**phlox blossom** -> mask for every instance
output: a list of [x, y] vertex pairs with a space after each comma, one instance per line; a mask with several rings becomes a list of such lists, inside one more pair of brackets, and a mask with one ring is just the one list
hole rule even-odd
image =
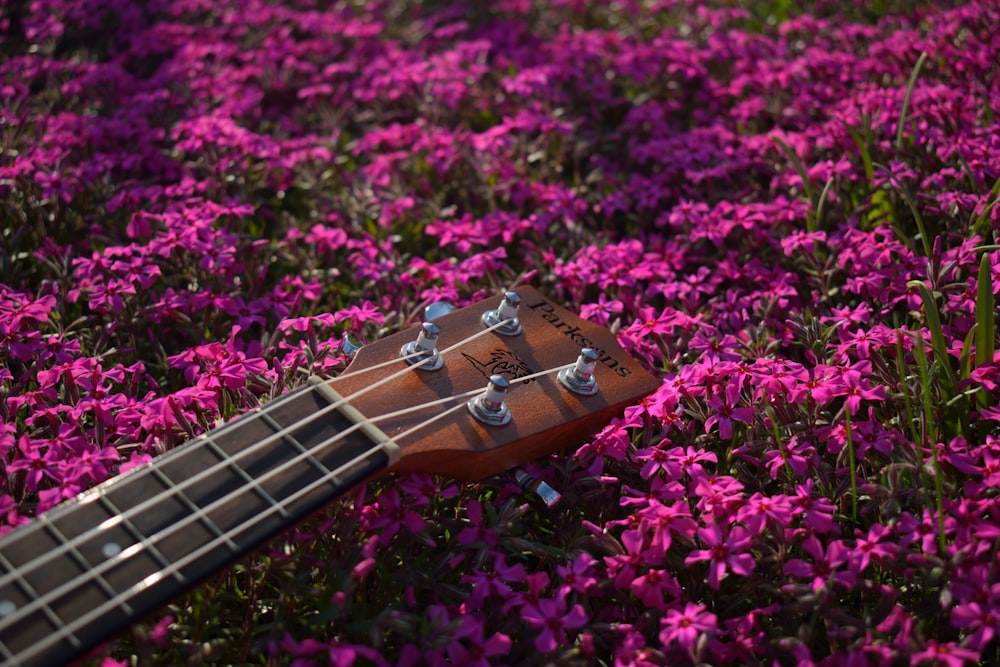
[[699, 638], [703, 634], [712, 634], [718, 630], [718, 620], [716, 615], [712, 613], [702, 604], [687, 602], [683, 609], [669, 609], [660, 622], [659, 640], [665, 645], [675, 643], [687, 651], [692, 651], [695, 647]]
[[749, 552], [751, 539], [747, 530], [741, 526], [734, 526], [726, 534], [721, 526], [715, 524], [697, 530], [698, 539], [708, 548], [693, 550], [685, 559], [685, 564], [690, 565], [703, 561], [709, 561], [707, 584], [716, 591], [720, 588], [722, 580], [729, 571], [742, 576], [748, 576], [754, 569], [754, 558]]

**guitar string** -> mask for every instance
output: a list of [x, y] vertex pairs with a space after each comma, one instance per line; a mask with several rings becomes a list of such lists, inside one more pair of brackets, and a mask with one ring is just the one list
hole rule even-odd
[[[118, 607], [165, 577], [178, 573], [181, 568], [246, 530], [250, 529], [274, 513], [283, 510], [285, 505], [295, 501], [332, 480], [336, 480], [337, 475], [379, 450], [385, 443], [367, 451], [295, 492], [278, 504], [271, 506], [247, 521], [208, 542], [162, 569], [149, 575], [125, 591], [108, 600], [50, 634], [41, 646], [33, 647], [18, 654], [19, 658], [27, 658], [69, 635], [111, 609]], [[107, 559], [84, 574], [68, 581], [0, 620], [0, 628], [17, 621], [59, 596], [93, 580], [105, 571], [137, 552], [134, 548], [138, 543], [111, 559]], [[382, 421], [452, 401], [483, 394], [485, 390], [477, 389], [385, 414], [365, 421], [369, 422]], [[331, 445], [366, 424], [359, 422], [261, 476], [257, 482], [264, 481], [291, 465], [297, 460], [303, 460], [313, 452]], [[466, 406], [462, 402], [414, 426], [398, 435], [394, 440], [400, 440]], [[153, 544], [196, 521], [199, 517], [194, 514], [146, 539], [142, 546]], [[529, 381], [545, 375], [557, 373], [573, 364], [558, 367], [511, 380], [511, 384]], [[250, 484], [235, 490], [201, 509], [206, 512], [233, 499]]]
[[[171, 497], [241, 459], [285, 437], [294, 431], [337, 410], [352, 399], [365, 394], [393, 381], [406, 374], [419, 368], [421, 364], [417, 363], [407, 367], [355, 392], [348, 397], [344, 397], [279, 430], [239, 452], [222, 460], [175, 484], [169, 490], [151, 497], [104, 522], [99, 526], [79, 535], [63, 545], [19, 569], [18, 572], [30, 572], [84, 542], [101, 529], [113, 527], [151, 507], [165, 498]], [[264, 409], [272, 409], [309, 392], [319, 391], [319, 385], [308, 385], [297, 391], [287, 393], [246, 415], [257, 415]], [[193, 438], [188, 443], [205, 438], [213, 440], [247, 424], [235, 418], [225, 424]], [[499, 328], [505, 322], [500, 322], [438, 351], [443, 355]], [[369, 371], [419, 356], [419, 352], [389, 360], [368, 368], [357, 371], [350, 375]], [[126, 474], [114, 481], [117, 489], [140, 478], [138, 475]], [[18, 577], [16, 572], [0, 575], [0, 587], [7, 585]]]
[[[216, 463], [175, 484], [167, 491], [159, 493], [107, 520], [96, 527], [77, 536], [58, 548], [51, 551], [13, 572], [0, 576], [0, 587], [8, 585], [22, 573], [30, 572], [43, 566], [52, 559], [62, 555], [88, 540], [100, 530], [113, 527], [151, 507], [166, 498], [175, 497], [177, 493], [224, 469], [234, 462], [284, 438], [292, 432], [340, 408], [351, 399], [361, 396], [418, 369], [419, 363], [404, 368], [355, 392], [349, 396], [333, 402], [227, 458]], [[500, 322], [438, 351], [442, 356], [502, 326], [505, 322]], [[246, 424], [239, 424], [240, 419], [234, 419], [219, 428], [193, 438], [192, 443], [203, 437], [212, 440]], [[137, 479], [138, 475], [125, 474], [117, 483], [125, 484]], [[308, 385], [302, 393], [307, 393], [319, 390], [319, 385]], [[286, 394], [278, 400], [285, 401], [295, 398], [297, 394]], [[395, 362], [403, 360], [402, 356], [390, 361]]]
[[[77, 536], [65, 544], [26, 564], [14, 572], [0, 576], [0, 587], [5, 586], [18, 577], [19, 573], [26, 573], [43, 566], [49, 561], [68, 552], [89, 539], [102, 528], [111, 528], [169, 498], [245, 457], [281, 440], [294, 431], [315, 421], [337, 410], [351, 399], [364, 395], [419, 368], [420, 363], [405, 367], [350, 395], [327, 405], [229, 457], [218, 462], [173, 485], [170, 489], [149, 498]], [[499, 322], [438, 351], [441, 356], [470, 343], [504, 325], [504, 322]], [[213, 440], [247, 424], [240, 424], [241, 419], [234, 419], [225, 425], [196, 437], [188, 442], [194, 442], [202, 438]], [[306, 394], [319, 390], [319, 384], [309, 386], [301, 393]], [[139, 476], [125, 475], [120, 481], [124, 483], [135, 479]], [[289, 393], [279, 399], [282, 403], [298, 395]], [[402, 356], [389, 361], [394, 363], [403, 360]], [[260, 414], [258, 409], [248, 414]]]

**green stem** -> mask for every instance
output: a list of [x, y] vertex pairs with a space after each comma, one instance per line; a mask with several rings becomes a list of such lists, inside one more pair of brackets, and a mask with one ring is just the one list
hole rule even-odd
[[846, 431], [848, 448], [849, 461], [851, 481], [852, 505], [852, 518], [856, 523], [857, 519], [857, 504], [858, 498], [857, 481], [856, 458], [849, 407], [845, 406]]

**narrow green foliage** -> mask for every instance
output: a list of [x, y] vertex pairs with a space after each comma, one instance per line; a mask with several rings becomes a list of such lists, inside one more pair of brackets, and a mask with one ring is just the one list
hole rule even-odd
[[[890, 176], [890, 180], [893, 184], [893, 188], [901, 195], [910, 210], [915, 222], [924, 252], [924, 257], [931, 257], [932, 253], [932, 237], [928, 234], [926, 226], [920, 213], [916, 205], [916, 201], [910, 192], [897, 182], [891, 171], [886, 166], [876, 163], [876, 167]], [[898, 215], [893, 214], [894, 219], [897, 224], [897, 235], [903, 239], [907, 239], [907, 234], [898, 228]]]
[[824, 205], [834, 181], [832, 177], [827, 181], [822, 190], [815, 208], [815, 214], [807, 219], [807, 227], [810, 231], [814, 231], [818, 228], [822, 221]]
[[927, 52], [922, 52], [910, 75], [904, 95], [899, 118], [895, 143], [897, 151], [901, 151], [903, 147], [903, 140], [905, 124], [911, 97], [916, 81], [927, 58]]
[[995, 304], [992, 281], [990, 258], [984, 254], [981, 259], [978, 275], [975, 311], [976, 321], [975, 356], [975, 364], [977, 368], [987, 364], [992, 363], [995, 351]]
[[915, 440], [916, 442], [932, 443], [938, 441], [938, 427], [932, 400], [930, 371], [925, 347], [925, 343], [921, 334], [917, 331], [914, 336], [916, 343], [914, 349], [914, 355], [918, 365], [921, 387], [921, 395], [923, 410], [923, 422], [924, 430], [923, 437]]
[[932, 347], [935, 358], [943, 374], [942, 380], [944, 384], [943, 389], [948, 397], [954, 396], [957, 389], [957, 378], [949, 360], [947, 345], [939, 315], [935, 298], [925, 283], [913, 280], [910, 284], [916, 286], [920, 292], [924, 308], [925, 319], [932, 336]]
[[[781, 139], [777, 137], [773, 137], [774, 142], [778, 145], [792, 164], [802, 180], [804, 192], [807, 198], [810, 202], [815, 203], [813, 187], [809, 176], [799, 157], [791, 147]], [[811, 224], [807, 221], [807, 232], [815, 232], [815, 219]]]
[[977, 322], [970, 330], [964, 339], [960, 358], [958, 379], [965, 381], [969, 378], [971, 371], [971, 362], [973, 343], [979, 330], [979, 326]]
[[[905, 363], [905, 350], [903, 344], [903, 331], [897, 322], [893, 322], [896, 331], [895, 356], [897, 371], [899, 375], [900, 391], [903, 399], [906, 423], [910, 432], [911, 441], [917, 443], [921, 441], [920, 432], [914, 418], [913, 407], [907, 385], [907, 371]], [[920, 480], [921, 470], [917, 467], [918, 485]]]
[[858, 514], [858, 497], [857, 468], [856, 455], [850, 414], [850, 410], [845, 406], [846, 433], [849, 461], [851, 488], [852, 519], [856, 522]]
[[925, 437], [923, 441], [926, 447], [929, 447], [931, 454], [931, 462], [934, 478], [936, 506], [938, 521], [938, 545], [941, 553], [946, 553], [943, 500], [943, 486], [937, 452], [937, 447], [939, 431], [936, 417], [934, 413], [931, 391], [931, 380], [923, 337], [918, 331], [915, 336], [916, 344], [914, 348], [919, 370], [921, 383], [921, 391], [924, 413]]
[[981, 213], [974, 222], [973, 229], [975, 233], [985, 238], [991, 230], [990, 216], [993, 209], [997, 206], [1000, 201], [1000, 178], [998, 178], [991, 189], [990, 194], [989, 202]]
[[[880, 225], [886, 220], [890, 221], [894, 228], [898, 229], [898, 215], [896, 209], [893, 205], [889, 193], [884, 190], [880, 189], [875, 191], [871, 194], [870, 201], [863, 214], [866, 221], [871, 229]], [[908, 249], [913, 250], [913, 244], [911, 239], [906, 234], [897, 234], [900, 240]]]
[[872, 157], [873, 135], [871, 124], [871, 118], [864, 116], [865, 123], [860, 132], [858, 128], [842, 123], [854, 141], [858, 149], [862, 159], [862, 165], [865, 171], [866, 178], [867, 182], [871, 182], [874, 176], [874, 166]]

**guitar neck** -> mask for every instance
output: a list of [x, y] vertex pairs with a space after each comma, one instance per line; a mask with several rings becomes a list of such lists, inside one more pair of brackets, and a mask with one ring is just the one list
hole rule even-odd
[[3, 665], [57, 665], [77, 657], [115, 635], [229, 563], [249, 553], [353, 487], [387, 469], [399, 458], [396, 446], [325, 384], [317, 383], [295, 391], [175, 449], [152, 462], [100, 486], [11, 532], [0, 547], [0, 657]]

